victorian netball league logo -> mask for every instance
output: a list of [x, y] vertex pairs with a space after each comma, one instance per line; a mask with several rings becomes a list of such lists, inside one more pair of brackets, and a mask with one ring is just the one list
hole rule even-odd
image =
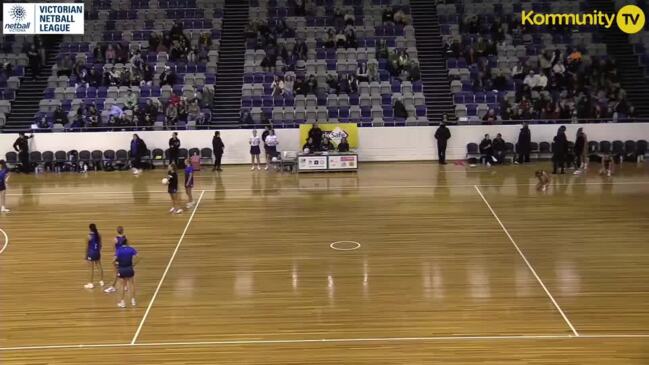
[[12, 5], [9, 11], [9, 15], [14, 21], [19, 22], [23, 21], [26, 17], [27, 13], [26, 9], [21, 5]]

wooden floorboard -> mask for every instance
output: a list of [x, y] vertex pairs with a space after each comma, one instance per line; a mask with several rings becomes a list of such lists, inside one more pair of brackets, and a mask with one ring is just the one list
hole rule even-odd
[[[107, 173], [12, 176], [8, 192], [11, 214], [0, 216], [0, 227], [10, 238], [0, 258], [0, 359], [4, 363], [113, 363], [124, 360], [139, 363], [480, 363], [583, 363], [648, 364], [649, 337], [616, 338], [611, 336], [649, 335], [649, 219], [649, 174], [645, 165], [625, 164], [613, 179], [595, 175], [555, 177], [548, 193], [535, 192], [532, 173], [541, 165], [496, 167], [439, 166], [428, 163], [363, 164], [357, 174], [292, 175], [250, 171], [244, 166], [229, 167], [220, 175], [200, 172], [194, 197], [205, 194], [190, 223], [191, 210], [179, 216], [168, 215], [169, 200], [160, 181], [162, 170], [148, 171], [138, 178], [128, 173]], [[83, 261], [85, 232], [89, 222], [96, 222], [106, 240], [104, 254], [106, 281], [112, 276], [109, 260], [115, 227], [122, 224], [143, 259], [137, 270], [138, 307], [121, 310], [116, 307], [116, 295], [81, 288], [87, 280], [87, 267]], [[350, 252], [330, 249], [332, 241], [357, 241], [361, 247]], [[152, 298], [176, 247], [177, 253], [152, 304]], [[512, 243], [516, 244], [549, 292], [544, 289]], [[567, 319], [580, 335], [601, 337], [575, 338]], [[476, 185], [492, 209], [492, 213], [475, 189]], [[566, 315], [564, 320], [548, 293]], [[336, 339], [340, 342], [317, 343], [323, 339]], [[493, 213], [512, 236], [510, 240]], [[67, 346], [91, 345], [83, 350]]]

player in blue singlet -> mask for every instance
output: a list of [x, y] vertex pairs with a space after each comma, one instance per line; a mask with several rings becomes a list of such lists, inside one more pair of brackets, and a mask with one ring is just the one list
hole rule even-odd
[[121, 309], [126, 307], [124, 300], [126, 290], [130, 293], [132, 306], [136, 306], [135, 295], [135, 288], [134, 277], [135, 275], [134, 268], [137, 263], [137, 251], [129, 245], [128, 241], [126, 240], [121, 247], [118, 248], [116, 252], [114, 261], [117, 268], [117, 275], [120, 279], [122, 284], [122, 290], [121, 299], [118, 305]]
[[194, 183], [194, 170], [191, 164], [191, 161], [188, 157], [185, 161], [185, 166], [186, 166], [184, 170], [185, 182], [184, 184], [186, 193], [188, 198], [188, 202], [185, 208], [192, 208], [194, 204], [193, 201], [192, 191]]
[[[117, 235], [115, 238], [115, 253], [116, 253], [118, 249], [122, 246], [127, 243], [127, 238], [125, 234], [124, 233], [124, 229], [122, 226], [118, 226], [117, 229]], [[115, 267], [115, 277], [113, 282], [111, 286], [107, 287], [104, 291], [104, 292], [109, 293], [115, 292], [116, 290], [116, 285], [118, 277], [117, 272], [117, 267]]]
[[9, 174], [9, 170], [5, 161], [6, 160], [0, 160], [0, 213], [7, 213], [11, 211], [5, 207], [6, 197], [6, 183], [8, 179]]
[[101, 278], [99, 282], [100, 286], [104, 287], [103, 274], [103, 269], [101, 263], [101, 247], [102, 249], [101, 237], [94, 223], [89, 225], [89, 230], [90, 230], [87, 243], [86, 255], [86, 259], [90, 266], [90, 282], [84, 285], [84, 288], [90, 289], [94, 288], [94, 269], [97, 268]]

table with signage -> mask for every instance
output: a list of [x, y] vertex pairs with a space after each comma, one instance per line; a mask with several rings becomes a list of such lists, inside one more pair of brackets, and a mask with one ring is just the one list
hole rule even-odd
[[333, 152], [325, 153], [305, 154], [298, 154], [297, 160], [297, 172], [324, 172], [347, 171], [357, 171], [358, 167], [358, 155], [353, 152], [345, 153]]

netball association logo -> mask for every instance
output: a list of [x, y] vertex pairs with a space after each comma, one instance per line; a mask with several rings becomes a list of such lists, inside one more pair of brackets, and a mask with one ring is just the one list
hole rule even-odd
[[14, 21], [19, 22], [23, 21], [26, 17], [27, 16], [27, 12], [25, 8], [21, 5], [12, 5], [9, 11], [9, 15]]
[[33, 19], [33, 4], [4, 3], [3, 6], [3, 17], [4, 21], [3, 28], [3, 34], [34, 34], [34, 24], [28, 20]]

